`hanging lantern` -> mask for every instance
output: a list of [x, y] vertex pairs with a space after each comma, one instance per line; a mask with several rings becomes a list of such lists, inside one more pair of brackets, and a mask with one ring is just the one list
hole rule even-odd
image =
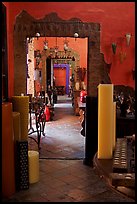
[[48, 50], [48, 44], [45, 43], [44, 46], [44, 50]]
[[78, 33], [74, 33], [74, 37], [77, 38], [79, 36]]
[[66, 44], [64, 44], [64, 51], [67, 51], [68, 49], [68, 45]]
[[75, 42], [77, 37], [78, 39], [79, 34], [78, 33], [74, 33], [75, 40]]
[[126, 34], [126, 38], [127, 46], [129, 46], [130, 45], [131, 35], [132, 34], [128, 33]]
[[68, 51], [69, 48], [68, 45], [69, 40], [68, 42], [67, 37], [65, 37], [64, 44], [64, 50], [65, 52]]
[[48, 42], [45, 37], [45, 41], [43, 42], [44, 44], [43, 50], [44, 48], [44, 50], [48, 50]]
[[116, 50], [117, 46], [116, 43], [112, 43], [112, 50], [114, 54], [116, 54]]
[[38, 33], [36, 33], [37, 41], [40, 36], [40, 33], [36, 32]]

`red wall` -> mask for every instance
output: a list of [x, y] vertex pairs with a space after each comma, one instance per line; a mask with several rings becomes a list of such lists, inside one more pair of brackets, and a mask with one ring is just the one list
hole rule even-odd
[[[101, 48], [101, 52], [103, 52], [107, 63], [112, 63], [110, 75], [113, 84], [122, 84], [132, 86], [134, 89], [135, 85], [132, 76], [132, 69], [135, 68], [135, 6], [135, 2], [9, 2], [4, 2], [7, 8], [8, 21], [7, 25], [8, 33], [8, 52], [9, 74], [9, 93], [11, 97], [14, 94], [13, 89], [14, 73], [13, 44], [13, 29], [15, 21], [16, 16], [24, 9], [31, 15], [36, 18], [43, 18], [47, 14], [51, 12], [57, 12], [59, 17], [66, 20], [75, 17], [80, 18], [84, 22], [95, 22], [100, 23], [101, 27]], [[132, 33], [131, 43], [129, 47], [126, 46], [125, 37], [126, 33]], [[121, 64], [119, 58], [120, 53], [121, 48], [126, 54], [126, 59]], [[116, 55], [113, 54], [111, 46], [112, 42], [117, 42], [117, 50]]]

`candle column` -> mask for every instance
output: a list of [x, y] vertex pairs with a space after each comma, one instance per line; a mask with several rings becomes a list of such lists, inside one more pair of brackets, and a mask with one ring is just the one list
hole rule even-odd
[[113, 122], [112, 135], [112, 150], [114, 151], [116, 143], [116, 102], [113, 102]]
[[6, 103], [2, 103], [2, 196], [4, 197], [8, 197], [14, 194], [15, 192], [15, 172], [14, 147], [14, 136], [13, 127], [12, 108], [12, 103], [8, 102], [4, 102]]
[[28, 126], [29, 110], [29, 96], [12, 96], [13, 110], [13, 111], [21, 113], [20, 114], [21, 130], [21, 140], [28, 140]]
[[113, 145], [112, 141], [113, 123], [113, 84], [100, 84], [98, 87], [98, 159], [111, 159], [112, 157], [112, 145]]
[[29, 150], [28, 153], [28, 161], [29, 177], [29, 182], [30, 184], [35, 183], [39, 181], [39, 152], [37, 151]]

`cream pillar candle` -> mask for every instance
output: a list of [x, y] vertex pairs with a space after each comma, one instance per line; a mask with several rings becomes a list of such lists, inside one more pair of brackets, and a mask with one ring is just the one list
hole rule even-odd
[[113, 102], [113, 122], [112, 135], [112, 145], [113, 151], [114, 151], [116, 143], [116, 102]]
[[30, 184], [35, 183], [39, 181], [39, 152], [37, 151], [29, 150], [28, 153], [28, 159], [29, 175], [29, 182]]
[[98, 159], [111, 159], [112, 157], [112, 137], [113, 119], [113, 84], [100, 84], [98, 87]]
[[12, 96], [13, 110], [13, 111], [18, 112], [20, 113], [21, 129], [21, 139], [24, 140], [28, 140], [28, 126], [29, 110], [29, 96]]

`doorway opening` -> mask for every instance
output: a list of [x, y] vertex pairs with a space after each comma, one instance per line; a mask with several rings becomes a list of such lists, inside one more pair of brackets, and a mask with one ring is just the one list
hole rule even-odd
[[[81, 39], [77, 39], [77, 42], [75, 42], [75, 38], [67, 38], [71, 47], [69, 51], [69, 56], [67, 51], [65, 52], [61, 47], [58, 51], [58, 57], [54, 56], [54, 51], [52, 47], [48, 49], [43, 49], [45, 37], [41, 37], [38, 39], [32, 39], [28, 43], [28, 58], [29, 62], [28, 67], [28, 72], [29, 76], [28, 81], [33, 80], [33, 74], [35, 83], [33, 87], [34, 91], [34, 95], [40, 90], [39, 87], [36, 87], [36, 82], [39, 83], [41, 88], [43, 87], [46, 92], [48, 91], [48, 87], [49, 85], [54, 88], [57, 88], [57, 100], [55, 104], [53, 100], [52, 103], [54, 106], [54, 117], [52, 121], [47, 122], [45, 127], [45, 131], [46, 139], [43, 135], [41, 141], [40, 157], [45, 158], [54, 157], [59, 158], [79, 158], [84, 159], [84, 138], [80, 132], [82, 127], [78, 117], [75, 114], [73, 105], [72, 100], [72, 96], [69, 95], [70, 90], [70, 86], [74, 88], [75, 83], [72, 84], [70, 80], [73, 73], [75, 81], [77, 78], [77, 68], [81, 66], [87, 66], [87, 38]], [[48, 143], [48, 139], [55, 142], [50, 151], [50, 154], [48, 151], [50, 147]], [[46, 41], [51, 42], [55, 41], [56, 37], [46, 37]], [[51, 127], [55, 131], [53, 135], [48, 129], [54, 123], [55, 128]], [[64, 38], [58, 38], [58, 43], [62, 40], [62, 43], [60, 42], [59, 47], [63, 46], [63, 42]], [[61, 147], [57, 150], [63, 153], [55, 155], [56, 146]], [[63, 128], [61, 128], [60, 135], [58, 135], [58, 126]], [[64, 135], [64, 127], [66, 128], [68, 135], [66, 134]], [[30, 90], [32, 94], [31, 88], [29, 89], [29, 82], [27, 90]], [[31, 69], [33, 69], [34, 73], [30, 72]], [[31, 140], [31, 145], [33, 148], [32, 141]], [[85, 83], [86, 81], [86, 74], [85, 76]], [[68, 144], [64, 143], [65, 140]], [[73, 93], [73, 97], [76, 97]], [[72, 44], [75, 45], [73, 48]], [[33, 51], [31, 50], [33, 46]], [[68, 151], [70, 148], [70, 152]], [[84, 57], [83, 53], [84, 51]], [[34, 89], [37, 88], [37, 90]]]
[[[47, 15], [42, 19], [36, 19], [29, 14], [24, 10], [16, 17], [14, 29], [14, 78], [16, 79], [14, 82], [14, 94], [19, 95], [22, 93], [27, 93], [27, 85], [26, 74], [27, 76], [26, 67], [27, 58], [26, 55], [26, 41], [27, 37], [35, 37], [38, 32], [42, 38], [43, 36], [50, 37], [55, 37], [55, 36], [59, 37], [63, 36], [64, 37], [73, 37], [76, 32], [80, 38], [88, 38], [87, 55], [87, 94], [93, 97], [97, 95], [97, 87], [99, 83], [102, 78], [106, 73], [105, 68], [102, 75], [102, 63], [104, 67], [104, 63], [103, 58], [100, 52], [100, 23], [91, 23], [83, 22], [77, 18], [72, 18], [68, 20], [61, 19], [56, 13], [51, 13]], [[86, 142], [90, 135], [86, 137]], [[85, 149], [87, 153], [87, 148], [85, 148]], [[98, 73], [96, 76], [96, 71]], [[105, 79], [108, 80], [108, 77]], [[108, 72], [107, 75], [108, 76]]]
[[[69, 44], [68, 51], [64, 50], [64, 37], [41, 37], [37, 38], [33, 38], [29, 39], [27, 43], [28, 43], [27, 48], [28, 48], [27, 55], [27, 62], [28, 60], [27, 69], [28, 74], [27, 81], [27, 94], [31, 94], [34, 96], [40, 92], [41, 88], [47, 92], [49, 84], [52, 88], [56, 82], [57, 88], [61, 89], [61, 87], [64, 87], [64, 93], [68, 95], [69, 93], [69, 89], [71, 84], [70, 79], [74, 77], [74, 81], [73, 85], [75, 85], [75, 82], [79, 80], [79, 83], [84, 82], [87, 86], [87, 77], [85, 73], [84, 79], [82, 73], [78, 73], [78, 69], [82, 69], [86, 74], [87, 68], [87, 38], [80, 38], [76, 40], [73, 38], [67, 37], [67, 41]], [[45, 41], [48, 42], [49, 47], [45, 48]], [[57, 38], [58, 40], [58, 46], [55, 44]], [[56, 47], [58, 47], [58, 51], [55, 50]]]

